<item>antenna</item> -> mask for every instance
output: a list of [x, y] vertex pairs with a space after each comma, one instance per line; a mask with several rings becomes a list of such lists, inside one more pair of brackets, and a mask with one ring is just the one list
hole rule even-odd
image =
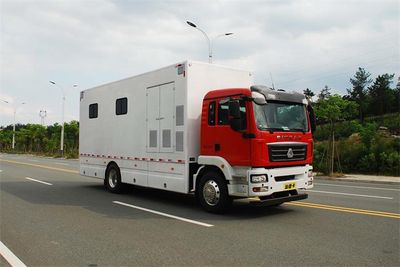
[[272, 74], [270, 71], [269, 75], [270, 73], [270, 77], [272, 84], [272, 88], [275, 90], [274, 84], [272, 76]]
[[44, 126], [44, 120], [47, 115], [47, 111], [45, 110], [40, 110], [39, 115], [41, 118], [41, 125]]

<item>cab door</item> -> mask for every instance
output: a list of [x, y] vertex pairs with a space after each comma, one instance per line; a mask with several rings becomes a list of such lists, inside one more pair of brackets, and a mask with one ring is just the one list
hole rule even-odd
[[229, 108], [229, 102], [226, 98], [217, 100], [216, 115], [217, 115], [216, 124], [214, 129], [215, 135], [214, 151], [216, 156], [224, 157], [232, 166], [250, 166], [251, 159], [250, 158], [250, 139], [243, 137], [243, 132], [248, 132], [248, 117], [247, 106], [249, 102], [238, 99], [233, 101], [239, 101], [241, 116], [244, 120], [243, 122], [246, 126], [246, 130], [242, 132], [235, 131], [230, 127]]

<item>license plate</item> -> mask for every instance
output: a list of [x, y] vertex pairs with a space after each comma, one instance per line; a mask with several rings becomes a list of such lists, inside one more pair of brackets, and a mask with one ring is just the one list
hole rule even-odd
[[295, 182], [291, 182], [289, 183], [285, 183], [283, 187], [285, 187], [282, 189], [287, 190], [291, 190], [296, 189], [296, 184]]

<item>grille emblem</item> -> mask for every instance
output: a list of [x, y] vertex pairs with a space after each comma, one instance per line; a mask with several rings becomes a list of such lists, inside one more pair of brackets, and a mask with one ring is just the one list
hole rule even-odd
[[287, 157], [290, 159], [291, 158], [293, 158], [294, 154], [292, 148], [289, 148], [287, 153]]

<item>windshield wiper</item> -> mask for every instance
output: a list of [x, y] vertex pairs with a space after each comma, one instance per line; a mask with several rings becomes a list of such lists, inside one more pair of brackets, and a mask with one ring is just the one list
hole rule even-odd
[[272, 133], [276, 131], [283, 131], [284, 133], [285, 129], [280, 127], [281, 128], [274, 127], [276, 128], [271, 127], [273, 128], [263, 126], [259, 126], [259, 129], [263, 130], [267, 130], [271, 133]]
[[278, 127], [268, 127], [260, 125], [257, 127], [261, 130], [267, 130], [271, 133], [273, 133], [279, 131], [284, 132], [288, 132], [292, 131], [306, 133], [306, 130], [302, 128], [296, 128]]
[[305, 135], [306, 131], [306, 130], [302, 128], [290, 128], [290, 131], [296, 131], [303, 132]]
[[261, 130], [268, 130], [269, 128], [265, 126], [260, 125], [256, 126]]

